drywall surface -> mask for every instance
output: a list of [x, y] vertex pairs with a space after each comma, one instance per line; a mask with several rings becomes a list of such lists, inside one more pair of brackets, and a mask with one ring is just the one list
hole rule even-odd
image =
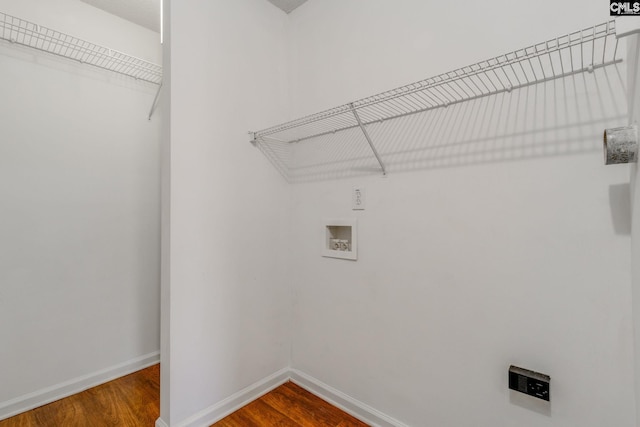
[[206, 419], [210, 407], [246, 387], [288, 366], [290, 349], [289, 332], [291, 299], [286, 270], [289, 187], [249, 141], [248, 131], [268, 124], [287, 113], [287, 86], [285, 32], [286, 15], [263, 0], [209, 1], [186, 0], [171, 3], [170, 18], [171, 85], [170, 138], [170, 243], [168, 265], [162, 265], [170, 279], [162, 283], [169, 295], [169, 325], [163, 325], [163, 340], [169, 338], [170, 363], [162, 366], [163, 374], [170, 376], [169, 407], [163, 404], [162, 420], [169, 425], [177, 425], [200, 411]]
[[160, 299], [161, 307], [160, 338], [160, 361], [161, 365], [160, 376], [161, 387], [160, 392], [160, 413], [163, 418], [157, 421], [160, 423], [170, 419], [170, 373], [169, 369], [171, 356], [170, 335], [170, 321], [171, 307], [169, 279], [171, 246], [170, 241], [171, 196], [171, 97], [171, 29], [170, 20], [171, 1], [163, 0], [163, 16], [163, 89], [162, 96], [159, 101], [158, 112], [161, 122], [160, 140], [161, 196], [161, 249], [160, 270], [161, 290]]
[[[295, 293], [292, 366], [410, 426], [635, 426], [630, 265], [629, 166], [604, 167], [600, 142], [603, 128], [627, 123], [625, 64], [442, 109], [389, 124], [383, 133], [370, 131], [390, 172], [386, 179], [378, 175], [346, 179], [324, 178], [293, 186], [291, 221], [291, 274]], [[386, 1], [313, 0], [291, 14], [292, 97], [295, 116], [300, 116], [500, 54], [607, 20], [606, 9], [576, 1], [561, 3], [545, 1], [525, 10], [503, 1], [438, 4], [416, 0]], [[321, 257], [322, 218], [352, 218], [358, 218], [358, 258], [356, 262]], [[507, 390], [507, 371], [510, 363], [551, 375], [551, 404]], [[366, 188], [367, 204], [365, 211], [351, 211], [351, 191], [354, 184]], [[313, 151], [300, 142], [293, 155], [312, 158]]]
[[[159, 350], [159, 179], [158, 122], [146, 120], [155, 92], [155, 86], [2, 42], [0, 48], [0, 212], [0, 362], [0, 406], [7, 401], [101, 371]], [[157, 40], [140, 35], [147, 32], [78, 1], [1, 1], [0, 10], [72, 34], [83, 36], [152, 59], [158, 57]]]
[[171, 292], [169, 279], [171, 247], [171, 27], [170, 23], [171, 15], [171, 2], [167, 0], [162, 0], [163, 12], [163, 24], [162, 77], [163, 90], [158, 107], [158, 114], [161, 120], [160, 141], [160, 262], [160, 414], [165, 418], [158, 421], [170, 420], [170, 400], [171, 380], [168, 369], [171, 365]]
[[[635, 332], [635, 356], [636, 400], [636, 410], [640, 410], [640, 302], [640, 181], [640, 173], [637, 163], [632, 165], [630, 180], [630, 188], [632, 227], [632, 275], [633, 297], [633, 308]], [[630, 125], [638, 125], [640, 121], [640, 35], [636, 34], [626, 38], [629, 58], [628, 64], [629, 120]], [[638, 413], [638, 421], [640, 424], [640, 413]]]

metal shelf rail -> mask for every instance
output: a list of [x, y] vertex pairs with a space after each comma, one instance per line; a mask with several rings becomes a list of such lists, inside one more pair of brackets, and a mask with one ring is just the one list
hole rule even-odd
[[334, 138], [341, 132], [349, 131], [345, 136], [360, 128], [383, 174], [387, 174], [385, 165], [367, 130], [367, 126], [439, 108], [445, 108], [451, 105], [528, 86], [579, 73], [588, 72], [620, 61], [614, 20], [562, 36], [404, 86], [288, 122], [250, 133], [252, 143], [272, 146], [261, 149], [287, 179], [288, 159], [279, 157], [285, 149], [275, 147], [323, 137]]
[[71, 36], [4, 13], [0, 13], [0, 39], [5, 40], [11, 43], [25, 46], [66, 58], [121, 74], [143, 81], [160, 85], [162, 80], [162, 66], [139, 58]]

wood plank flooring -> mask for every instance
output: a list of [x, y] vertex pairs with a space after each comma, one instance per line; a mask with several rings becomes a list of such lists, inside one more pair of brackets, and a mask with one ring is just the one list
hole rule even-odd
[[[106, 426], [141, 427], [153, 427], [159, 415], [159, 364], [148, 368], [8, 419], [0, 422], [0, 427], [99, 427]], [[367, 425], [296, 385], [288, 382], [213, 425], [215, 427], [366, 427]]]
[[367, 427], [367, 425], [293, 383], [288, 382], [279, 387], [213, 425], [212, 427], [268, 427], [272, 426], [285, 427]]
[[134, 373], [24, 413], [0, 422], [0, 427], [59, 427], [144, 426], [152, 427], [159, 416], [159, 365], [155, 365]]

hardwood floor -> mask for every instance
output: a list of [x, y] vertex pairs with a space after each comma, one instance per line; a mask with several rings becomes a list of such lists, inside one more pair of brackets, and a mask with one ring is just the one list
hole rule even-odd
[[27, 412], [0, 422], [0, 427], [60, 427], [143, 426], [154, 426], [159, 414], [159, 365], [155, 365], [145, 369]]
[[[112, 426], [135, 427], [153, 427], [159, 415], [159, 365], [155, 365], [126, 376], [0, 422], [0, 427], [93, 427]], [[366, 427], [367, 425], [294, 384], [288, 382], [211, 426], [214, 427]]]
[[366, 427], [367, 425], [305, 390], [293, 383], [289, 382], [279, 387], [213, 425], [212, 427], [268, 427], [272, 426], [285, 427]]

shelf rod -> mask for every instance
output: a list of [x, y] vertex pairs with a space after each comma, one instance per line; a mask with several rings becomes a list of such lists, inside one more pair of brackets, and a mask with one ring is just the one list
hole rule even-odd
[[349, 106], [359, 126], [363, 133], [379, 164], [382, 170], [383, 175], [386, 175], [386, 170], [384, 164], [381, 159], [379, 154], [376, 149], [372, 141], [357, 112], [352, 102]]

